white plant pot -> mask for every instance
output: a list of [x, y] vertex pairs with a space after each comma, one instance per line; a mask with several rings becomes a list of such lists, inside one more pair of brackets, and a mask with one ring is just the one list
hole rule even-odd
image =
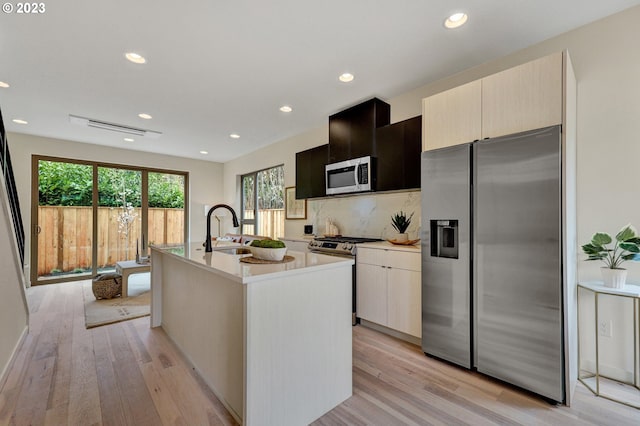
[[627, 273], [627, 269], [613, 269], [605, 267], [601, 268], [604, 284], [607, 287], [618, 289], [624, 288], [626, 280]]
[[396, 236], [396, 241], [399, 242], [404, 242], [408, 241], [408, 234], [406, 233], [398, 233]]
[[282, 261], [287, 251], [287, 247], [281, 248], [266, 248], [250, 246], [249, 247], [253, 256], [258, 259], [273, 261]]

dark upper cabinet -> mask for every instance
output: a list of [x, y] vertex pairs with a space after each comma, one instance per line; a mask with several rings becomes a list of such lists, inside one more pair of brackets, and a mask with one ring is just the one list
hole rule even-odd
[[422, 115], [413, 118], [376, 129], [377, 184], [376, 189], [378, 191], [420, 188], [420, 161], [422, 146]]
[[390, 105], [376, 98], [367, 101], [337, 113], [329, 117], [329, 163], [332, 163], [375, 154], [376, 150], [376, 128], [388, 125], [390, 121]]
[[346, 160], [370, 155], [376, 159], [376, 191], [384, 191], [420, 188], [420, 160], [422, 148], [422, 115], [390, 125], [390, 105], [376, 98], [369, 100], [329, 117], [329, 144], [320, 146], [296, 153], [296, 199], [302, 199], [322, 197], [326, 196], [325, 165]]
[[326, 185], [325, 184], [325, 166], [328, 161], [329, 145], [325, 144], [320, 146], [296, 153], [296, 199], [303, 199], [325, 196]]
[[339, 113], [329, 117], [329, 137], [328, 162], [331, 163], [348, 159], [350, 152], [350, 120], [347, 114]]

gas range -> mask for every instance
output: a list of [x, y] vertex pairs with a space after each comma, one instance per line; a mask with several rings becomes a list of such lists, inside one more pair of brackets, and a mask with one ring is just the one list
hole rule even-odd
[[328, 254], [347, 256], [352, 257], [356, 255], [356, 245], [360, 243], [383, 241], [381, 239], [375, 238], [354, 237], [338, 236], [334, 236], [332, 237], [318, 237], [311, 241], [308, 246], [309, 249], [314, 252], [320, 252]]

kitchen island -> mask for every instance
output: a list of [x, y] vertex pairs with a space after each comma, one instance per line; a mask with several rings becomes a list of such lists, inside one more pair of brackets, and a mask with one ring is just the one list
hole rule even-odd
[[172, 247], [152, 247], [151, 294], [151, 327], [161, 326], [192, 364], [236, 420], [245, 425], [307, 425], [352, 395], [351, 281], [353, 260], [311, 253], [288, 252], [294, 261], [276, 264], [251, 264], [240, 262], [241, 255], [231, 253], [234, 248], [214, 247], [214, 252], [206, 253], [199, 244]]

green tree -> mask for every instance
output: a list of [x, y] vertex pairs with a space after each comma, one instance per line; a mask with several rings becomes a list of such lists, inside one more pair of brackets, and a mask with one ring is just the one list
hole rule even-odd
[[98, 170], [98, 190], [99, 206], [116, 207], [121, 207], [123, 203], [123, 197], [134, 207], [141, 207], [141, 172], [133, 170], [100, 167]]
[[88, 165], [47, 161], [39, 161], [39, 201], [41, 205], [82, 206], [92, 206], [92, 167]]
[[[93, 166], [89, 165], [40, 160], [38, 167], [39, 204], [57, 206], [92, 206]], [[104, 167], [98, 167], [98, 205], [108, 207], [121, 207], [123, 191], [128, 202], [134, 207], [141, 207], [141, 171]], [[149, 206], [160, 208], [184, 208], [184, 176], [151, 172], [148, 174], [149, 184]]]
[[281, 166], [277, 166], [257, 173], [257, 188], [259, 209], [280, 209], [284, 208], [284, 168]]
[[184, 177], [180, 175], [176, 175], [160, 173], [148, 173], [149, 189], [148, 193], [149, 203], [149, 207], [174, 208], [184, 208]]

